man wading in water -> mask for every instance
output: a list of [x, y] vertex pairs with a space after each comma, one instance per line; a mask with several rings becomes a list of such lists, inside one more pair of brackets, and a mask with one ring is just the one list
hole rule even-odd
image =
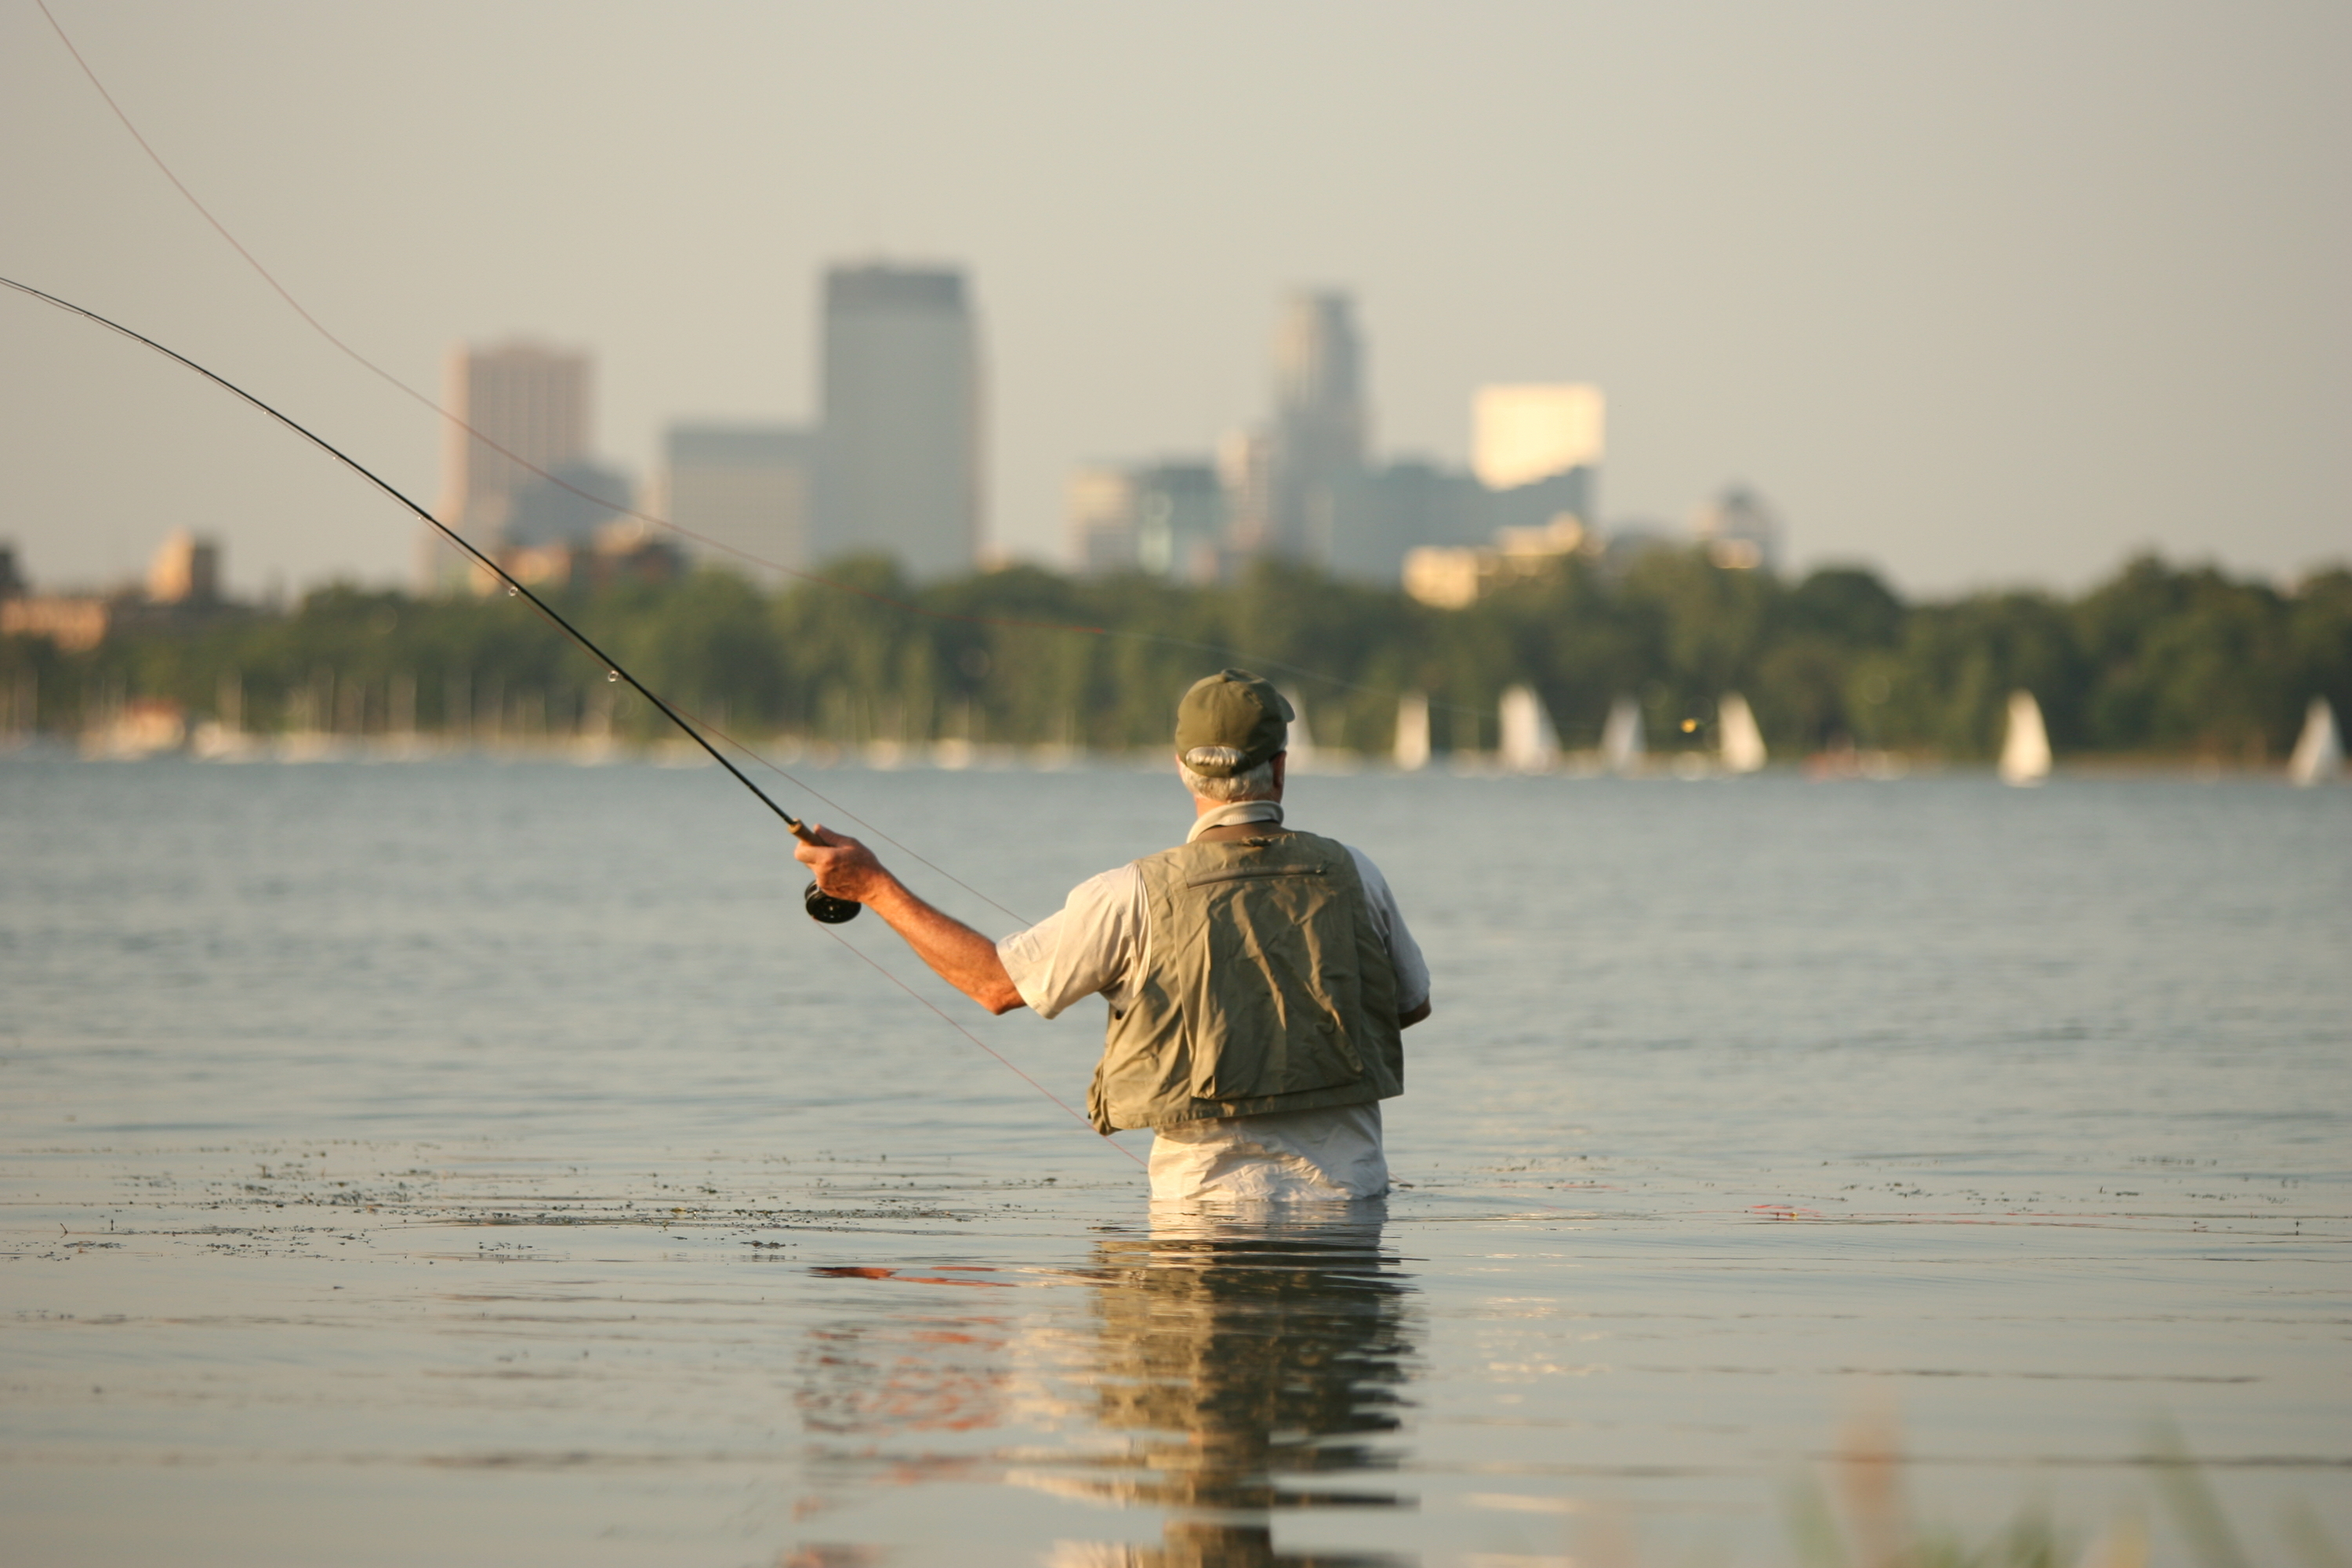
[[996, 1015], [1025, 1005], [1049, 1019], [1082, 997], [1100, 993], [1110, 1005], [1106, 1046], [1089, 1092], [1089, 1117], [1099, 1132], [1150, 1126], [1156, 1132], [1150, 1164], [1154, 1201], [1214, 1197], [1279, 1200], [1376, 1198], [1389, 1188], [1378, 1101], [1402, 1093], [1402, 1030], [1431, 1015], [1429, 972], [1381, 872], [1351, 847], [1282, 826], [1289, 703], [1261, 678], [1233, 668], [1194, 683], [1180, 703], [1175, 742], [1180, 773], [1193, 796], [1197, 818], [1183, 845], [1092, 878], [1071, 891], [1061, 912], [998, 943], [917, 898], [858, 841], [822, 829], [794, 851], [825, 893], [872, 907], [940, 976]]

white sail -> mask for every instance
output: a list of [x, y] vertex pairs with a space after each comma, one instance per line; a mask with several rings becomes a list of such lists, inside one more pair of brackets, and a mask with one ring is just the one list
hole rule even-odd
[[1424, 693], [1413, 691], [1402, 694], [1399, 699], [1393, 754], [1394, 764], [1402, 771], [1418, 771], [1427, 765], [1431, 753], [1428, 699]]
[[1603, 763], [1612, 770], [1621, 773], [1634, 772], [1641, 766], [1645, 750], [1643, 723], [1638, 705], [1632, 697], [1619, 697], [1612, 704], [1603, 728], [1601, 748]]
[[1718, 735], [1721, 763], [1727, 772], [1737, 774], [1755, 773], [1766, 764], [1769, 753], [1752, 710], [1741, 694], [1727, 691], [1718, 702]]
[[2052, 755], [2042, 715], [2036, 700], [2030, 692], [2021, 689], [2013, 691], [2009, 699], [2006, 733], [1999, 764], [2000, 778], [2012, 785], [2039, 784], [2051, 772]]
[[2324, 697], [2315, 697], [2309, 704], [2305, 721], [2288, 765], [2288, 778], [2297, 786], [2308, 787], [2335, 779], [2343, 772], [2345, 757], [2342, 736], [2332, 704]]
[[1515, 772], [1538, 773], [1550, 771], [1558, 763], [1559, 744], [1556, 730], [1538, 696], [1527, 685], [1513, 685], [1503, 693], [1500, 705], [1500, 759], [1504, 766]]
[[1313, 765], [1316, 749], [1308, 723], [1306, 707], [1292, 691], [1282, 691], [1282, 696], [1289, 702], [1295, 716], [1289, 724], [1286, 742], [1289, 757], [1287, 767], [1293, 771], [1305, 771]]

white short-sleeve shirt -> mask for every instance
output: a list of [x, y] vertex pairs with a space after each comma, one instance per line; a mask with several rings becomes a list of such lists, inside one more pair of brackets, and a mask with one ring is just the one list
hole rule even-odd
[[[1388, 1189], [1378, 1104], [1374, 1103], [1250, 1117], [1205, 1120], [1156, 1131], [1150, 1163], [1154, 1202], [1212, 1197], [1278, 1201], [1374, 1197]], [[1145, 883], [1131, 862], [1078, 884], [1058, 913], [997, 943], [1000, 958], [1024, 1003], [1043, 1017], [1052, 1018], [1082, 998], [1100, 994], [1116, 1008], [1131, 1003], [1150, 953], [1150, 922]], [[1374, 926], [1395, 964], [1399, 1011], [1410, 1014], [1430, 999], [1430, 973], [1383, 876], [1369, 858], [1350, 846]], [[1223, 805], [1198, 817], [1186, 842], [1210, 828], [1231, 824], [1283, 821], [1279, 804], [1259, 800]]]

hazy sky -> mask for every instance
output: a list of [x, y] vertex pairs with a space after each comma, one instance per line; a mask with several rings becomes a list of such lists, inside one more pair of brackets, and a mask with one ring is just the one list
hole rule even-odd
[[[2325, 3], [1717, 4], [667, 5], [49, 0], [96, 69], [183, 180], [325, 322], [410, 384], [434, 392], [449, 342], [529, 333], [595, 353], [601, 447], [643, 474], [676, 417], [805, 418], [813, 410], [817, 275], [842, 258], [958, 261], [974, 278], [991, 374], [992, 535], [1018, 554], [1060, 558], [1062, 479], [1075, 461], [1199, 450], [1265, 409], [1276, 300], [1297, 284], [1345, 287], [1359, 302], [1381, 449], [1463, 459], [1473, 389], [1496, 380], [1591, 380], [1611, 398], [1604, 516], [1678, 520], [1730, 480], [1751, 483], [1787, 518], [1797, 562], [1865, 561], [1914, 592], [2015, 581], [2080, 586], [2140, 547], [2280, 576], [2352, 552], [2352, 8]], [[402, 512], [262, 418], [150, 354], [17, 296], [0, 297], [0, 528], [44, 585], [123, 576], [176, 524], [220, 532], [234, 587], [406, 577], [414, 531]], [[0, 270], [122, 319], [272, 399], [430, 505], [437, 484], [436, 421], [313, 337], [157, 174], [78, 71], [32, 0], [0, 0]]]

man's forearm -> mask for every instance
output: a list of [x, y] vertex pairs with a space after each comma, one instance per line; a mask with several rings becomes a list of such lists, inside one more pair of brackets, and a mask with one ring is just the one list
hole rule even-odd
[[926, 902], [891, 876], [884, 888], [865, 900], [866, 906], [886, 921], [923, 961], [946, 981], [997, 1016], [1022, 1005], [1023, 1000], [1005, 970], [993, 941]]

